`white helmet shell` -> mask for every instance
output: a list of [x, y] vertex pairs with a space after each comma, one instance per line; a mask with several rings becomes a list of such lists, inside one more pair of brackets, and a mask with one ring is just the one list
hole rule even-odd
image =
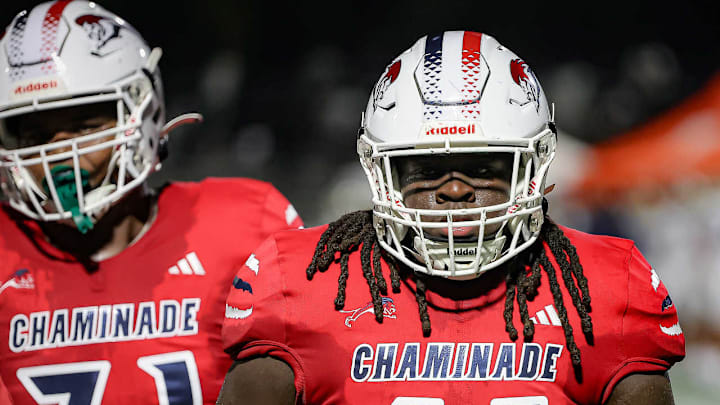
[[[358, 152], [372, 190], [377, 233], [382, 247], [416, 271], [446, 277], [456, 277], [476, 275], [495, 267], [521, 252], [536, 240], [543, 220], [542, 195], [548, 167], [554, 156], [556, 139], [549, 107], [540, 84], [532, 71], [524, 61], [489, 35], [466, 31], [451, 31], [421, 38], [388, 66], [373, 90], [364, 115], [358, 145]], [[506, 203], [487, 207], [446, 210], [420, 210], [405, 207], [394, 173], [394, 157], [442, 154], [493, 153], [513, 153], [513, 171], [510, 197]], [[482, 238], [476, 243], [453, 243], [452, 228], [463, 226], [477, 226], [482, 231], [490, 223], [502, 223], [500, 230], [491, 238]], [[425, 238], [426, 229], [448, 227], [450, 240], [439, 242]], [[482, 218], [475, 221], [452, 221], [457, 216], [475, 215]], [[424, 220], [428, 216], [439, 216], [447, 219], [441, 222]], [[403, 241], [410, 231], [411, 242]]]
[[[121, 18], [92, 2], [63, 0], [43, 3], [16, 16], [0, 38], [0, 183], [12, 207], [33, 219], [50, 221], [70, 218], [94, 222], [96, 215], [106, 209], [129, 191], [142, 184], [150, 173], [159, 166], [158, 147], [164, 140], [165, 111], [161, 78], [157, 65], [162, 53], [159, 48], [150, 49], [138, 32]], [[117, 125], [112, 128], [62, 141], [37, 145], [24, 143], [21, 134], [13, 134], [6, 124], [8, 118], [42, 111], [98, 103], [114, 103], [117, 107]], [[113, 149], [105, 180], [90, 190], [80, 184], [81, 170], [78, 157], [105, 148]], [[71, 167], [78, 185], [73, 207], [59, 197], [50, 169], [60, 162]], [[26, 168], [35, 165], [44, 166], [46, 184], [41, 186], [43, 179], [34, 178]]]
[[8, 27], [0, 48], [2, 69], [0, 76], [0, 105], [5, 113], [9, 107], [54, 95], [95, 92], [121, 80], [145, 66], [151, 51], [139, 33], [124, 20], [94, 3], [82, 1], [53, 1], [40, 4], [28, 12], [20, 12]]

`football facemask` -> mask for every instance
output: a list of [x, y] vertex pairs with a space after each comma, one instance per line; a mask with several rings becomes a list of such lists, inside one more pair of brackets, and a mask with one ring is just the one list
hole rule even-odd
[[[471, 32], [455, 31], [422, 38], [390, 64], [374, 88], [364, 114], [358, 144], [358, 155], [371, 187], [376, 231], [381, 245], [391, 254], [416, 271], [438, 276], [471, 278], [504, 263], [532, 244], [537, 238], [543, 222], [542, 193], [548, 168], [554, 157], [556, 138], [547, 102], [537, 80], [527, 64], [488, 35]], [[398, 163], [402, 159], [425, 159], [434, 156], [476, 155], [480, 161], [500, 155], [509, 156], [512, 162], [507, 199], [491, 205], [446, 209], [421, 209], [408, 207], [399, 184]], [[475, 240], [454, 237], [466, 233], [472, 227]], [[436, 229], [445, 229], [446, 238], [438, 238]]]

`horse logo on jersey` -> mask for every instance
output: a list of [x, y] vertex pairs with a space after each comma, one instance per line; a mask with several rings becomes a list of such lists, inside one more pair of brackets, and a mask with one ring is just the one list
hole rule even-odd
[[[345, 318], [345, 324], [348, 328], [352, 328], [353, 324], [358, 318], [364, 314], [369, 313], [374, 313], [373, 302], [369, 302], [362, 307], [352, 310], [341, 310], [338, 312], [351, 314]], [[396, 308], [393, 299], [388, 297], [382, 297], [383, 317], [386, 318], [396, 319]]]
[[129, 27], [113, 19], [101, 16], [88, 14], [79, 17], [74, 21], [85, 30], [89, 38], [93, 44], [93, 48], [91, 54], [97, 56], [104, 56], [118, 49], [104, 49], [107, 44], [114, 39], [121, 38], [120, 33], [122, 29]]
[[663, 312], [672, 307], [673, 305], [673, 303], [671, 298], [668, 294], [664, 300], [663, 300], [661, 308], [662, 312]]
[[0, 294], [7, 288], [12, 287], [18, 289], [34, 289], [35, 287], [34, 279], [27, 269], [20, 269], [13, 273], [13, 275], [5, 282], [0, 286]]
[[526, 101], [517, 100], [510, 97], [510, 102], [522, 106], [532, 102], [536, 105], [536, 111], [539, 111], [540, 87], [538, 82], [534, 74], [528, 65], [522, 59], [517, 58], [510, 61], [510, 71], [513, 81], [522, 88], [526, 96]]
[[372, 96], [373, 110], [376, 110], [378, 106], [384, 109], [389, 110], [395, 106], [395, 101], [391, 99], [390, 101], [380, 104], [385, 97], [387, 89], [392, 85], [399, 75], [401, 67], [401, 60], [397, 60], [386, 68], [386, 71], [378, 82], [373, 90]]

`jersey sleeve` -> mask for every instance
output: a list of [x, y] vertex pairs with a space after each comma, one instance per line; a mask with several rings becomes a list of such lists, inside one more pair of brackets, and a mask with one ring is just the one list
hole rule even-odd
[[261, 226], [264, 234], [269, 235], [275, 232], [286, 229], [295, 229], [303, 227], [303, 222], [292, 204], [275, 187], [271, 186], [266, 196], [263, 211], [263, 217]]
[[602, 402], [606, 401], [617, 383], [629, 374], [661, 372], [667, 371], [673, 364], [683, 359], [685, 355], [685, 341], [676, 309], [668, 292], [657, 274], [635, 246], [633, 246], [628, 266], [627, 301], [622, 321], [622, 336], [620, 340], [624, 359], [615, 369], [603, 393]]
[[12, 405], [12, 401], [9, 394], [8, 390], [4, 384], [1, 378], [0, 379], [0, 404], [3, 404]]
[[299, 355], [287, 345], [286, 324], [288, 305], [284, 294], [285, 288], [275, 239], [271, 236], [261, 244], [237, 273], [232, 282], [227, 300], [222, 332], [224, 350], [237, 360], [249, 359], [262, 356], [274, 357], [288, 364], [293, 371], [295, 378], [296, 400], [304, 397], [304, 374]]

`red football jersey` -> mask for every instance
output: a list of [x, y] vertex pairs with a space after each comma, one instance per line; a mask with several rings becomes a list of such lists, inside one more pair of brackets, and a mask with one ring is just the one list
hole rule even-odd
[[0, 331], [6, 343], [0, 346], [0, 377], [7, 387], [14, 404], [65, 403], [78, 404], [122, 403], [127, 404], [214, 404], [231, 360], [222, 350], [221, 329], [228, 285], [254, 248], [272, 232], [302, 225], [289, 202], [269, 183], [244, 179], [212, 179], [197, 183], [175, 183], [164, 188], [159, 197], [157, 219], [141, 239], [117, 255], [101, 262], [97, 270], [90, 273], [81, 265], [43, 241], [36, 223], [31, 221], [16, 222], [0, 209]]
[[12, 403], [8, 392], [7, 389], [2, 381], [1, 377], [0, 380], [0, 404], [6, 404], [11, 405]]
[[[619, 380], [631, 373], [665, 371], [684, 357], [684, 340], [675, 309], [663, 284], [630, 240], [598, 236], [562, 228], [577, 249], [591, 293], [594, 345], [590, 345], [580, 330], [580, 319], [560, 277], [564, 302], [582, 357], [582, 383], [576, 379], [556, 305], [544, 272], [538, 295], [527, 305], [535, 327], [534, 341], [524, 341], [516, 303], [513, 323], [522, 336], [515, 342], [509, 340], [503, 316], [506, 287], [503, 278], [489, 273], [479, 280], [500, 280], [470, 299], [458, 300], [428, 290], [427, 297], [432, 333], [427, 339], [422, 334], [412, 278], [404, 279], [400, 292], [383, 297], [383, 323], [376, 323], [368, 286], [360, 266], [359, 252], [351, 253], [344, 310], [334, 309], [340, 265], [335, 262], [326, 273], [318, 273], [308, 282], [305, 271], [324, 227], [311, 229], [280, 232], [264, 242], [238, 273], [228, 299], [223, 330], [224, 347], [239, 359], [262, 355], [274, 356], [288, 363], [294, 371], [299, 404], [453, 405], [506, 405], [599, 404], [606, 400]], [[389, 286], [389, 271], [383, 262], [383, 271]]]

